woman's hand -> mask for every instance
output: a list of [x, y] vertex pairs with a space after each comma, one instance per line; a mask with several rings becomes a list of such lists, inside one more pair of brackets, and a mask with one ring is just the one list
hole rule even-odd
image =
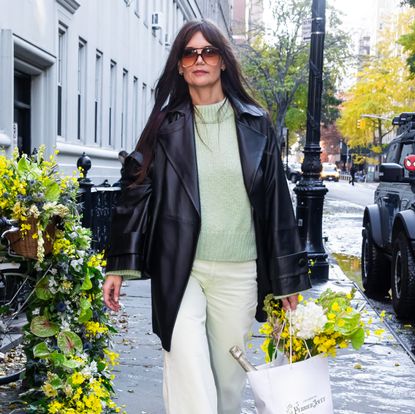
[[295, 294], [281, 299], [283, 308], [286, 310], [291, 309], [293, 312], [296, 308], [298, 303], [298, 298], [299, 294]]
[[119, 311], [121, 306], [120, 307], [119, 300], [120, 292], [122, 281], [122, 277], [117, 275], [110, 275], [106, 277], [105, 282], [103, 286], [103, 292], [105, 305], [109, 308], [114, 311]]

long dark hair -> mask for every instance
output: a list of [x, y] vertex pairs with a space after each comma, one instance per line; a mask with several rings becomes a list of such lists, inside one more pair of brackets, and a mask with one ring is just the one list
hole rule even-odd
[[[234, 53], [230, 42], [218, 27], [212, 22], [208, 20], [197, 20], [186, 22], [177, 35], [173, 43], [165, 66], [155, 88], [155, 104], [135, 149], [143, 154], [143, 165], [137, 177], [137, 182], [144, 180], [152, 160], [158, 131], [168, 112], [184, 103], [188, 103], [192, 111], [191, 99], [187, 83], [178, 71], [178, 63], [187, 44], [197, 32], [201, 32], [206, 40], [221, 51], [221, 56], [226, 69], [221, 72], [221, 82], [224, 95], [232, 102], [233, 97], [244, 103], [259, 105], [247, 92], [248, 85], [242, 74], [240, 65]], [[167, 110], [161, 110], [168, 100]]]

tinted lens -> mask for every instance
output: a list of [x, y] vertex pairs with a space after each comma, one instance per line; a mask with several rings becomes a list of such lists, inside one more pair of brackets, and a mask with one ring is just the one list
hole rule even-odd
[[220, 55], [218, 49], [210, 47], [207, 47], [202, 50], [202, 57], [205, 62], [206, 63], [210, 65], [215, 65], [218, 63]]
[[183, 67], [187, 67], [191, 66], [196, 62], [198, 55], [197, 50], [195, 49], [185, 49], [182, 55], [181, 62]]

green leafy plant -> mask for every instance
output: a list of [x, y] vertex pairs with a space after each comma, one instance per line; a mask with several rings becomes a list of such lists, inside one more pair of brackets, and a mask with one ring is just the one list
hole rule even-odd
[[32, 216], [40, 228], [39, 239], [42, 231], [52, 218], [58, 216], [59, 220], [52, 243], [51, 255], [38, 255], [37, 260], [31, 260], [36, 283], [27, 311], [28, 322], [24, 329], [24, 348], [27, 360], [24, 382], [27, 391], [22, 394], [28, 413], [45, 414], [89, 414], [114, 413], [122, 411], [112, 400], [112, 368], [117, 362], [118, 355], [110, 349], [110, 335], [116, 331], [110, 321], [109, 315], [103, 303], [102, 288], [103, 278], [102, 267], [106, 265], [102, 254], [93, 252], [90, 247], [91, 242], [90, 231], [82, 227], [76, 201], [78, 185], [76, 177], [60, 177], [53, 155], [48, 161], [43, 160], [44, 148], [35, 156], [20, 156], [15, 152], [11, 159], [0, 156], [0, 194], [4, 194], [0, 201], [0, 213], [17, 220], [23, 232], [26, 224]]

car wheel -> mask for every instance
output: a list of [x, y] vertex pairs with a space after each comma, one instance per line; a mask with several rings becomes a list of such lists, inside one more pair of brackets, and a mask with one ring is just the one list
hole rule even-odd
[[369, 296], [382, 297], [386, 296], [390, 288], [390, 264], [389, 262], [383, 253], [374, 243], [369, 223], [367, 223], [362, 233], [363, 237], [362, 241], [361, 262], [361, 268], [362, 282], [365, 292]]
[[413, 317], [415, 314], [415, 258], [410, 244], [405, 234], [402, 231], [393, 242], [392, 265], [391, 279], [392, 301], [393, 307], [398, 317], [403, 318]]

